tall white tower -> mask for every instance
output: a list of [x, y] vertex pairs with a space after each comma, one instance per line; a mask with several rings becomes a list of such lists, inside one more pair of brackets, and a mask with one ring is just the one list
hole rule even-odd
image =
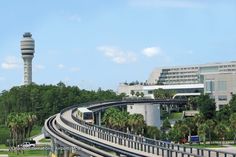
[[32, 34], [28, 32], [26, 32], [25, 34], [24, 32], [23, 39], [21, 41], [21, 52], [24, 63], [24, 84], [27, 85], [32, 83], [32, 60], [34, 56], [34, 54], [35, 48], [34, 50], [35, 44], [33, 37], [32, 39]]

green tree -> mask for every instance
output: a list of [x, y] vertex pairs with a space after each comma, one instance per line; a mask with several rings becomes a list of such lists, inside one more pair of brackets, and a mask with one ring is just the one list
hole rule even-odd
[[199, 125], [198, 130], [198, 134], [200, 138], [200, 140], [201, 138], [204, 143], [205, 146], [206, 142], [206, 135], [209, 128], [206, 123], [203, 123]]
[[141, 91], [140, 96], [143, 98], [144, 97], [144, 93], [142, 92]]
[[118, 121], [117, 121], [119, 117], [118, 116], [120, 111], [116, 108], [112, 107], [113, 108], [108, 108], [105, 112], [102, 120], [104, 123], [106, 127], [114, 129], [118, 126]]
[[231, 112], [231, 113], [235, 113], [236, 111], [236, 94], [232, 94], [232, 97], [229, 103], [230, 108]]
[[145, 131], [145, 136], [149, 138], [158, 139], [156, 140], [160, 139], [160, 135], [161, 133], [159, 129], [157, 127], [153, 126], [146, 126]]
[[131, 94], [133, 97], [135, 93], [134, 90], [131, 90]]
[[140, 96], [140, 93], [138, 92], [137, 91], [135, 95], [138, 97]]
[[162, 133], [163, 132], [167, 132], [171, 127], [171, 125], [167, 117], [163, 122], [161, 128]]
[[155, 89], [153, 95], [154, 93], [154, 98], [157, 99], [170, 99], [175, 95], [175, 91], [171, 90], [165, 90], [161, 88], [157, 89]]
[[188, 100], [188, 105], [190, 110], [197, 110], [197, 97], [189, 97]]
[[231, 114], [230, 110], [230, 106], [228, 105], [226, 105], [218, 111], [216, 113], [216, 117], [217, 121], [223, 122], [228, 124], [229, 123], [229, 119]]
[[128, 119], [128, 123], [129, 129], [131, 133], [140, 134], [144, 133], [143, 132], [143, 130], [145, 126], [144, 118], [143, 115], [139, 114], [133, 114], [129, 115]]
[[202, 113], [202, 115], [203, 115], [205, 119], [213, 119], [215, 117], [216, 109], [216, 108], [214, 100], [209, 97], [209, 95], [205, 94], [207, 95], [200, 95], [197, 100], [197, 102], [199, 106], [200, 113]]
[[230, 117], [230, 127], [234, 135], [234, 144], [236, 144], [236, 113], [233, 113]]
[[208, 131], [207, 131], [210, 142], [211, 145], [212, 142], [212, 133], [214, 132], [215, 126], [216, 125], [214, 121], [212, 120], [208, 120], [204, 123], [207, 125], [208, 129]]
[[153, 95], [154, 93], [154, 98], [157, 99], [165, 99], [165, 90], [161, 88], [157, 89], [155, 89]]
[[196, 126], [199, 127], [199, 125], [203, 123], [204, 121], [205, 123], [205, 119], [202, 113], [198, 114], [196, 114], [193, 119]]
[[183, 123], [188, 127], [188, 131], [189, 137], [193, 134], [192, 133], [196, 128], [196, 124], [194, 122], [194, 118], [190, 117], [188, 117], [184, 119]]
[[221, 141], [221, 146], [223, 143], [223, 141], [225, 137], [227, 131], [227, 127], [222, 123], [218, 123], [220, 124], [217, 124], [215, 128], [215, 132], [218, 137]]

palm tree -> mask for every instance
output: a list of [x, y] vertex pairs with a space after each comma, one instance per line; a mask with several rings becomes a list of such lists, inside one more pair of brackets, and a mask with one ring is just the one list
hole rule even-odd
[[206, 143], [206, 138], [207, 130], [209, 130], [209, 128], [207, 124], [205, 123], [203, 123], [199, 125], [198, 130], [198, 134], [203, 140], [205, 146]]
[[131, 133], [132, 132], [136, 134], [141, 133], [142, 133], [143, 130], [145, 125], [144, 119], [143, 115], [139, 114], [133, 114], [129, 116], [128, 119], [128, 125]]
[[109, 128], [113, 128], [113, 130], [115, 126], [117, 126], [116, 122], [117, 116], [119, 112], [119, 110], [113, 107], [108, 109], [107, 109], [103, 117], [102, 121], [104, 122], [105, 126]]
[[184, 119], [184, 123], [188, 128], [189, 137], [191, 137], [192, 132], [196, 127], [195, 122], [194, 124], [194, 119], [191, 117], [186, 118]]
[[221, 140], [221, 144], [222, 146], [223, 142], [227, 129], [226, 126], [222, 123], [218, 123], [220, 124], [216, 125], [215, 130], [215, 132], [219, 139], [220, 137]]
[[134, 90], [131, 90], [131, 94], [133, 97], [135, 93]]
[[230, 127], [234, 134], [234, 144], [236, 144], [236, 113], [233, 113], [230, 117]]
[[37, 120], [37, 116], [35, 114], [29, 113], [27, 115], [27, 129], [28, 127], [26, 134], [28, 131], [28, 137], [32, 136], [31, 135], [31, 132], [35, 123]]
[[205, 121], [204, 116], [200, 113], [201, 114], [196, 114], [194, 117], [194, 123], [195, 123], [198, 128], [199, 126], [199, 125], [203, 123]]
[[171, 127], [171, 125], [167, 117], [163, 122], [161, 128], [161, 132], [162, 130], [165, 134]]
[[160, 139], [160, 135], [161, 133], [159, 129], [157, 127], [153, 126], [146, 126], [145, 129], [145, 136], [149, 138], [158, 139]]
[[140, 96], [143, 98], [144, 97], [144, 93], [142, 92], [141, 91]]
[[136, 96], [139, 97], [140, 95], [140, 93], [138, 92], [136, 92]]
[[10, 131], [10, 136], [12, 139], [12, 146], [15, 146], [16, 137], [17, 133], [17, 123], [15, 115], [12, 113], [10, 113], [7, 118], [7, 126], [9, 127]]
[[215, 122], [214, 121], [210, 119], [211, 120], [208, 120], [205, 122], [208, 127], [208, 132], [210, 143], [211, 145], [212, 141], [211, 136], [213, 131], [215, 127]]

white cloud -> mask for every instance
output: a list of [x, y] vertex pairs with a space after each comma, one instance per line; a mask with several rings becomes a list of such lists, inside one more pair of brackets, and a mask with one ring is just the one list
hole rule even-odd
[[59, 64], [56, 66], [60, 69], [64, 69], [65, 67], [65, 65], [63, 64]]
[[159, 47], [147, 47], [149, 48], [144, 48], [142, 52], [145, 56], [149, 57], [158, 56], [156, 55], [161, 55], [162, 53], [161, 48]]
[[11, 70], [19, 68], [22, 64], [15, 56], [9, 56], [5, 58], [3, 63], [1, 63], [1, 67], [4, 69], [9, 70]]
[[79, 72], [80, 70], [80, 68], [78, 67], [74, 67], [70, 68], [70, 71], [73, 72]]
[[116, 48], [108, 46], [101, 46], [96, 49], [104, 53], [104, 55], [111, 59], [112, 61], [116, 63], [121, 64], [127, 63], [134, 62], [138, 59], [137, 58], [135, 54], [131, 52], [125, 52]]
[[177, 8], [204, 8], [206, 5], [207, 4], [202, 1], [196, 0], [129, 0], [129, 4], [132, 6], [145, 7], [160, 7]]

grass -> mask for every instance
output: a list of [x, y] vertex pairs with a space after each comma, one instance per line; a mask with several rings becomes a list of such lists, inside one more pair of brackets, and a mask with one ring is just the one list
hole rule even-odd
[[178, 119], [181, 119], [182, 117], [182, 112], [175, 112], [171, 113], [168, 117], [168, 119], [176, 119], [174, 120]]
[[0, 144], [0, 149], [8, 149], [8, 147], [4, 144]]
[[190, 144], [192, 145], [186, 144], [186, 146], [190, 146], [196, 148], [220, 148], [224, 147], [224, 146], [217, 144], [204, 144], [206, 145], [202, 144]]
[[34, 126], [32, 132], [31, 133], [31, 137], [36, 135], [41, 134], [42, 126]]
[[43, 138], [44, 139], [39, 140], [39, 142], [51, 142], [51, 139], [47, 139]]
[[50, 151], [42, 150], [26, 150], [25, 149], [24, 154], [22, 152], [17, 155], [17, 153], [15, 152], [8, 152], [0, 151], [0, 154], [8, 154], [9, 157], [24, 157], [26, 156], [31, 157], [35, 157], [39, 156], [41, 157], [46, 156], [44, 157], [48, 156], [49, 152]]

